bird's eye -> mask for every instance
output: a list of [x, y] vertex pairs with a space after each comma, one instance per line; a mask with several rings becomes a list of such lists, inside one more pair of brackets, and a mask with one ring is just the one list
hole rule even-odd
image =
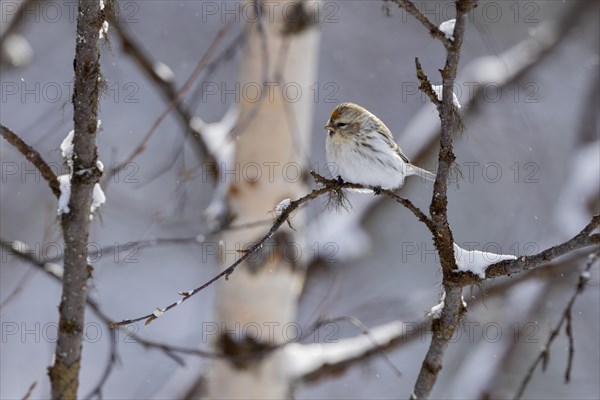
[[339, 122], [337, 124], [336, 122], [336, 127], [341, 128], [345, 127], [346, 125], [347, 127], [347, 123]]

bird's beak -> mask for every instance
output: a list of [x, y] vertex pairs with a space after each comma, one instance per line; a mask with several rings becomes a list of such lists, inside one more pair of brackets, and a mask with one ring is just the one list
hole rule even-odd
[[333, 125], [332, 126], [331, 122], [328, 122], [325, 126], [324, 128], [327, 130], [331, 137], [334, 133], [335, 133]]

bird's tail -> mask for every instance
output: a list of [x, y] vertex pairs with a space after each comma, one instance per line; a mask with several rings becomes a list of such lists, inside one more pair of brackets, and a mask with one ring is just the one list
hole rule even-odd
[[409, 164], [408, 169], [408, 174], [406, 174], [410, 176], [412, 175], [416, 175], [420, 177], [423, 179], [431, 181], [435, 181], [436, 177], [436, 174], [416, 166], [412, 164]]

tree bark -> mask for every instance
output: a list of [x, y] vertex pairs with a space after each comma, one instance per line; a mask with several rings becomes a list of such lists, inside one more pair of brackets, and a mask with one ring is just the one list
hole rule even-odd
[[96, 165], [97, 157], [96, 138], [100, 72], [100, 54], [98, 46], [99, 34], [104, 19], [99, 0], [80, 0], [78, 7], [76, 50], [74, 63], [75, 77], [74, 90], [72, 99], [74, 110], [74, 127], [71, 187], [69, 206], [70, 212], [61, 214], [64, 244], [64, 267], [63, 290], [59, 309], [60, 317], [54, 363], [49, 369], [52, 399], [76, 399], [78, 390], [84, 320], [84, 313], [87, 296], [87, 280], [92, 272], [87, 260], [87, 249], [93, 186], [99, 181], [101, 172]]
[[[261, 87], [262, 97], [258, 100], [242, 89], [236, 147], [235, 163], [224, 175], [233, 180], [228, 195], [229, 208], [237, 225], [260, 220], [268, 216], [282, 200], [299, 198], [308, 192], [303, 178], [312, 125], [313, 104], [310, 86], [315, 82], [319, 33], [313, 23], [317, 15], [311, 14], [318, 2], [285, 1], [277, 3], [248, 2], [248, 6], [259, 5], [262, 16], [247, 25], [247, 38], [240, 78], [240, 88]], [[227, 281], [221, 281], [218, 288], [215, 318], [218, 328], [214, 343], [216, 350], [239, 359], [235, 361], [226, 359], [214, 360], [208, 369], [207, 384], [207, 398], [289, 398], [293, 381], [285, 376], [285, 359], [277, 351], [243, 361], [238, 358], [289, 341], [295, 337], [297, 306], [304, 280], [305, 270], [302, 260], [304, 211], [297, 211], [291, 222], [295, 230], [285, 226], [268, 241], [261, 250], [238, 268]], [[224, 233], [220, 261], [227, 267], [242, 254], [236, 251], [246, 248], [263, 235], [264, 227]]]

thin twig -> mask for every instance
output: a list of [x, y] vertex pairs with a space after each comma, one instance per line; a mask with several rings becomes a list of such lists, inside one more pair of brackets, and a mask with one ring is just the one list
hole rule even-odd
[[[138, 343], [146, 348], [159, 350], [178, 364], [183, 365], [183, 360], [174, 353], [180, 353], [204, 357], [215, 358], [223, 358], [227, 355], [195, 349], [190, 349], [158, 342], [147, 340], [134, 333], [129, 331], [125, 328], [121, 328], [122, 332], [134, 343]], [[5, 251], [7, 251], [23, 261], [35, 267], [60, 284], [62, 281], [61, 277], [45, 267], [47, 262], [28, 251], [20, 251], [12, 245], [10, 241], [0, 239], [0, 247]], [[117, 331], [111, 329], [109, 360], [98, 382], [91, 391], [85, 398], [89, 398], [100, 395], [102, 387], [110, 375], [115, 364], [118, 359], [117, 347], [112, 345], [117, 343], [116, 337]], [[86, 297], [86, 305], [99, 319], [103, 323], [108, 327], [113, 318], [109, 317], [101, 308], [98, 303], [89, 297]]]
[[416, 7], [412, 1], [408, 0], [390, 0], [395, 2], [399, 6], [407, 12], [414, 16], [429, 32], [431, 36], [440, 40], [446, 49], [450, 49], [452, 45], [452, 41], [448, 39], [444, 33], [434, 24]]
[[593, 265], [599, 258], [600, 254], [599, 250], [589, 255], [589, 259], [580, 275], [575, 290], [568, 303], [557, 325], [552, 329], [546, 342], [543, 346], [538, 356], [528, 370], [519, 387], [515, 396], [515, 400], [521, 399], [525, 390], [533, 377], [533, 374], [539, 364], [542, 363], [542, 369], [545, 373], [549, 361], [550, 353], [550, 347], [560, 332], [563, 324], [566, 323], [566, 333], [569, 345], [569, 350], [566, 370], [565, 373], [565, 383], [569, 383], [574, 353], [574, 342], [572, 326], [572, 308], [578, 296], [583, 292], [586, 287], [590, 277], [590, 270]]
[[26, 284], [30, 279], [32, 275], [32, 270], [28, 269], [19, 280], [15, 288], [11, 292], [0, 304], [0, 312], [14, 300], [16, 299], [18, 295], [22, 292]]
[[[130, 162], [143, 152], [148, 141], [158, 128], [162, 122], [181, 100], [183, 96], [189, 89], [202, 71], [208, 64], [213, 54], [225, 36], [233, 26], [233, 22], [236, 18], [229, 18], [224, 27], [219, 31], [191, 74], [177, 93], [165, 109], [154, 122], [150, 129], [145, 135], [140, 143], [129, 155], [126, 159], [115, 168], [110, 170], [105, 181], [109, 181], [111, 177], [127, 166]], [[209, 154], [208, 150], [205, 147], [205, 154]], [[204, 141], [200, 142], [204, 146]]]
[[118, 360], [117, 341], [117, 331], [109, 329], [110, 333], [109, 334], [110, 336], [108, 340], [110, 348], [109, 353], [109, 359], [99, 380], [89, 393], [85, 398], [87, 400], [94, 398], [102, 399], [102, 390], [111, 373], [114, 366]]
[[[258, 241], [248, 248], [242, 251], [242, 256], [227, 268], [200, 286], [192, 290], [178, 293], [182, 296], [182, 298], [164, 308], [158, 308], [152, 313], [137, 318], [124, 320], [111, 323], [111, 327], [125, 326], [140, 321], [145, 320], [146, 325], [150, 323], [161, 316], [166, 312], [177, 306], [211, 285], [223, 277], [228, 278], [242, 262], [263, 247], [264, 243], [272, 237], [283, 223], [287, 221], [290, 217], [298, 208], [312, 200], [317, 198], [324, 194], [332, 193], [339, 197], [342, 189], [367, 189], [367, 187], [357, 184], [326, 179], [315, 172], [311, 170], [311, 174], [317, 183], [321, 184], [322, 187], [315, 189], [310, 193], [290, 203], [275, 220], [268, 232], [261, 237]], [[388, 190], [382, 190], [381, 193], [408, 207], [419, 219], [424, 221], [428, 227], [432, 225], [428, 217], [408, 200], [400, 197], [393, 192]]]
[[425, 73], [419, 60], [418, 57], [415, 57], [416, 73], [418, 79], [420, 83], [419, 89], [428, 96], [430, 100], [436, 107], [441, 114], [441, 102], [436, 92], [435, 92], [429, 79]]
[[33, 391], [37, 384], [37, 381], [34, 381], [30, 386], [28, 389], [28, 390], [24, 396], [23, 396], [22, 400], [28, 400], [30, 397]]
[[[120, 21], [118, 17], [113, 17], [110, 22], [121, 40], [124, 52], [132, 58], [138, 66], [159, 89], [167, 101], [172, 104], [176, 114], [180, 121], [184, 129], [185, 134], [191, 134], [195, 140], [196, 148], [201, 159], [207, 164], [213, 165], [216, 170], [218, 167], [214, 155], [210, 152], [200, 130], [196, 127], [191, 125], [192, 115], [185, 106], [178, 98], [178, 92], [172, 80], [167, 80], [159, 74], [156, 67], [157, 63], [152, 61], [150, 57], [135, 40]], [[215, 174], [212, 178], [216, 178]]]
[[15, 132], [3, 125], [0, 125], [0, 135], [19, 151], [25, 158], [33, 164], [47, 182], [55, 196], [59, 198], [61, 193], [59, 183], [55, 174], [37, 151], [18, 136]]
[[[20, 3], [17, 11], [13, 17], [8, 23], [2, 33], [0, 37], [0, 48], [4, 45], [6, 38], [13, 34], [18, 30], [22, 23], [28, 20], [25, 13], [36, 0], [25, 0]], [[7, 17], [4, 15], [3, 19]]]

